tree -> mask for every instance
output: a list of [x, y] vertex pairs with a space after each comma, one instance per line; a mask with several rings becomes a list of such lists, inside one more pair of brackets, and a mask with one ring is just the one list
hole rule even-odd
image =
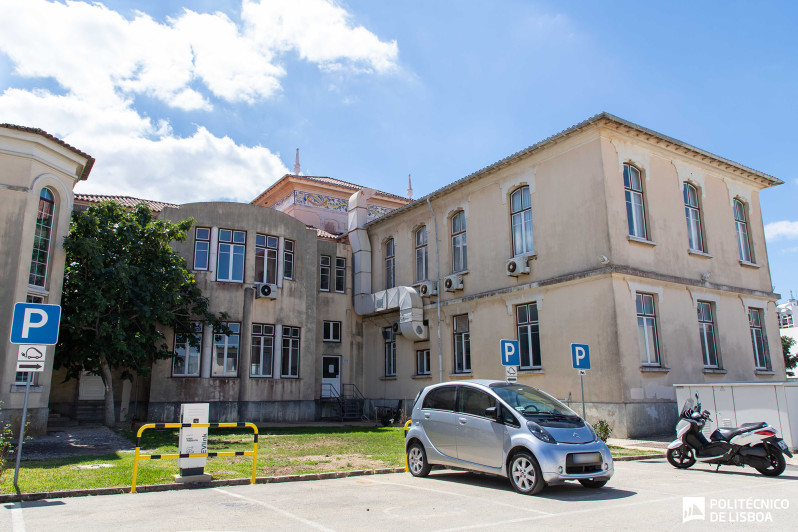
[[797, 342], [794, 338], [787, 336], [781, 336], [781, 340], [783, 356], [784, 357], [785, 369], [792, 375], [792, 370], [798, 367], [798, 354], [794, 355], [790, 355], [790, 351], [793, 346]]
[[[112, 377], [112, 370], [122, 369], [122, 378], [132, 380], [132, 372], [144, 376], [148, 375], [154, 360], [172, 358], [173, 352], [164, 340], [163, 327], [188, 334], [192, 317], [206, 321], [214, 327], [224, 329], [218, 318], [208, 311], [208, 300], [203, 296], [185, 262], [170, 246], [171, 241], [184, 241], [194, 219], [174, 222], [155, 219], [150, 209], [142, 202], [129, 212], [115, 202], [104, 202], [73, 215], [69, 232], [64, 241], [66, 263], [62, 303], [62, 320], [55, 360], [56, 367], [67, 368], [67, 379], [80, 377], [82, 370], [101, 375], [105, 386], [105, 424], [112, 427], [115, 422]], [[187, 334], [190, 341], [195, 341], [193, 335]]]

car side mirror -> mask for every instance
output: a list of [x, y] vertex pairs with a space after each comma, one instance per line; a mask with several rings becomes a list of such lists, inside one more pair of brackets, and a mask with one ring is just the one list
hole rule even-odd
[[494, 407], [489, 407], [485, 409], [485, 416], [489, 418], [494, 419], [498, 421], [498, 410], [496, 406], [492, 406]]

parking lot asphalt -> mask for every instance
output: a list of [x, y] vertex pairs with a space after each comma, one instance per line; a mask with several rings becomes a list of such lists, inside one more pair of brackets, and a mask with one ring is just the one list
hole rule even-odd
[[720, 468], [698, 465], [688, 470], [675, 470], [663, 458], [616, 463], [616, 474], [604, 489], [588, 490], [575, 483], [547, 487], [538, 497], [524, 496], [512, 491], [506, 479], [445, 470], [433, 471], [428, 478], [415, 478], [406, 473], [354, 477], [314, 481], [60, 499], [4, 504], [0, 513], [0, 530], [19, 531], [94, 531], [309, 530], [455, 530], [533, 527], [547, 529], [585, 530], [600, 529], [634, 530], [711, 529], [793, 529], [798, 518], [798, 467], [790, 465], [781, 477], [767, 478], [748, 468]]

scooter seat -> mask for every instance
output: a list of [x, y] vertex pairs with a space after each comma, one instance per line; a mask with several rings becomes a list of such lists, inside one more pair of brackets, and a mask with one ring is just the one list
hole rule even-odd
[[719, 428], [713, 432], [710, 438], [713, 441], [729, 441], [737, 435], [766, 426], [766, 422], [760, 422], [756, 423], [745, 423], [739, 427], [723, 428]]

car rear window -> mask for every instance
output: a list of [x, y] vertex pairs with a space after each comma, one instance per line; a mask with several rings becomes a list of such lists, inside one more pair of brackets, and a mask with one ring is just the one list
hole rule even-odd
[[425, 409], [449, 410], [451, 411], [455, 410], [456, 386], [446, 386], [434, 389], [425, 396], [422, 406]]

